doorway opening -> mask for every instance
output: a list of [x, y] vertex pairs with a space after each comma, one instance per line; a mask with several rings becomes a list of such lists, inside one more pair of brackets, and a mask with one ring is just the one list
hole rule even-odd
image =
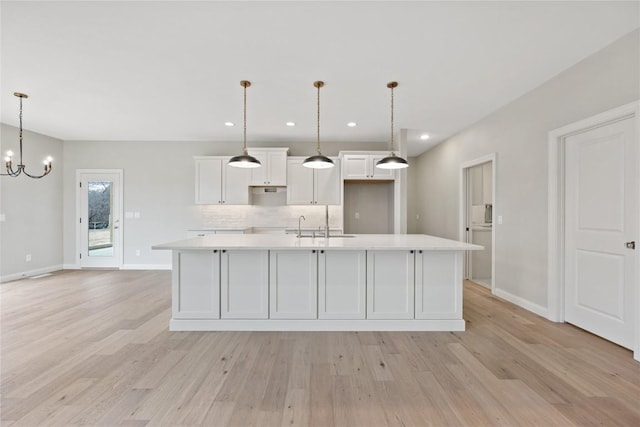
[[122, 170], [77, 170], [76, 179], [77, 197], [77, 238], [77, 263], [82, 268], [121, 268], [123, 263], [122, 236], [123, 231], [121, 222], [122, 214]]
[[495, 234], [494, 230], [495, 196], [495, 173], [496, 167], [495, 163], [496, 155], [492, 154], [464, 163], [461, 167], [461, 185], [460, 222], [461, 226], [460, 239], [465, 242], [484, 246], [484, 251], [469, 251], [465, 252], [464, 273], [463, 277], [489, 289], [494, 293], [495, 285]]

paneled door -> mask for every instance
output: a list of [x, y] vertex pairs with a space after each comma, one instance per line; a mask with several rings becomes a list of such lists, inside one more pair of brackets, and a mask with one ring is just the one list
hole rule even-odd
[[122, 236], [122, 226], [121, 222], [122, 212], [121, 186], [122, 180], [122, 170], [82, 171], [78, 170], [77, 175], [79, 215], [77, 219], [79, 242], [78, 258], [81, 268], [121, 268], [123, 261]]
[[628, 118], [579, 133], [565, 138], [565, 320], [627, 348], [632, 348], [634, 341], [634, 306], [636, 299], [633, 291], [636, 271], [636, 260], [633, 241], [637, 238], [637, 224], [634, 215], [638, 208], [637, 162], [634, 118]]

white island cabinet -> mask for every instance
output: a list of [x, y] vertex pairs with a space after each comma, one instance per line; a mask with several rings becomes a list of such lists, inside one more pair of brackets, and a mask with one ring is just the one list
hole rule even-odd
[[481, 246], [423, 235], [371, 235], [335, 236], [328, 238], [297, 238], [291, 235], [220, 235], [216, 234], [154, 246], [154, 249], [168, 249], [173, 251], [173, 310], [170, 330], [369, 330], [398, 330], [423, 331], [464, 330], [465, 325], [462, 316], [462, 261], [465, 250], [482, 250]]

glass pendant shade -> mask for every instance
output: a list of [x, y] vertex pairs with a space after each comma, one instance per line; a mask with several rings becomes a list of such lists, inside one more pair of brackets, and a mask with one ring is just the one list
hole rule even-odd
[[396, 155], [392, 153], [392, 155], [382, 159], [376, 163], [376, 167], [383, 169], [401, 169], [409, 167], [407, 161], [403, 158]]
[[230, 159], [228, 163], [229, 166], [241, 168], [256, 168], [261, 166], [261, 162], [253, 156], [249, 155], [247, 151], [246, 138], [246, 88], [251, 86], [251, 82], [243, 79], [240, 83], [243, 88], [243, 154], [235, 156]]

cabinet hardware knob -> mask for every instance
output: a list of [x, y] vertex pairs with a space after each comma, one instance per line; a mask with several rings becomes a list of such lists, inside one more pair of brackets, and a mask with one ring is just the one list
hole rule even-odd
[[421, 254], [424, 252], [421, 250], [419, 250], [419, 253]]
[[214, 250], [213, 253], [218, 253], [218, 250]]
[[222, 253], [226, 253], [226, 250], [222, 250]]
[[312, 253], [316, 253], [316, 250], [312, 250]]
[[413, 254], [414, 252], [414, 250], [410, 250], [410, 253]]
[[629, 249], [635, 249], [635, 241], [625, 242], [625, 247]]
[[320, 253], [323, 254], [324, 254], [324, 250], [321, 250]]

